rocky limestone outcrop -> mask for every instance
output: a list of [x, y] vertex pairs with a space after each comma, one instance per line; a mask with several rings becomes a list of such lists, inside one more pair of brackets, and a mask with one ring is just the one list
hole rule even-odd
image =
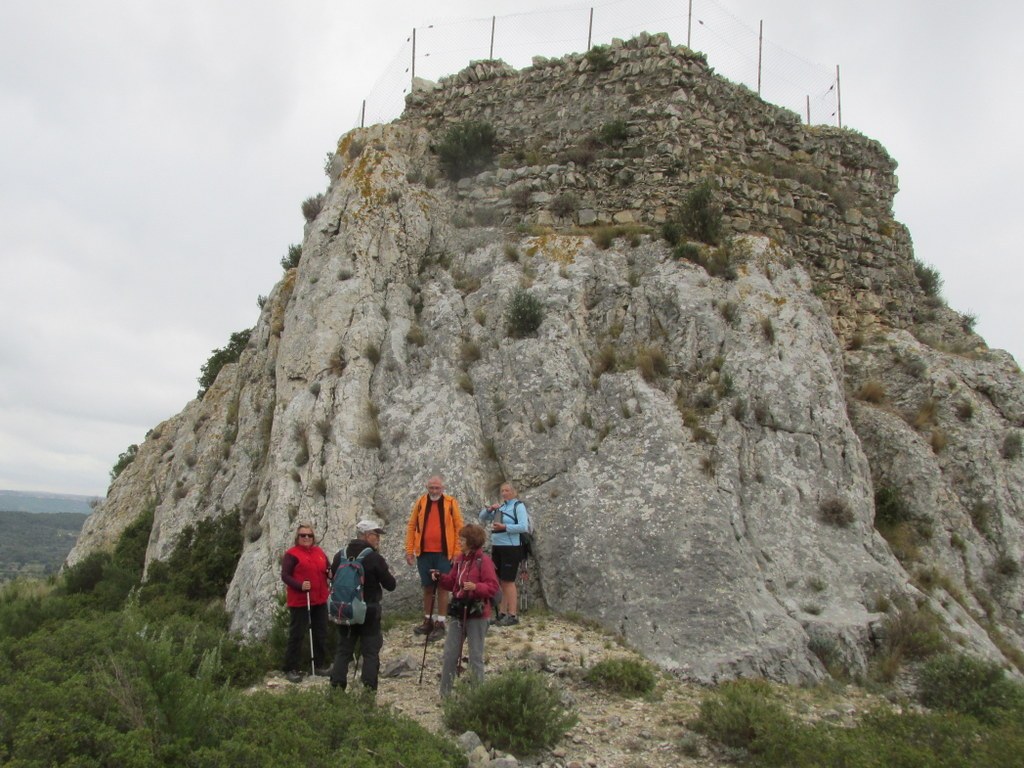
[[[403, 121], [351, 132], [338, 145], [322, 210], [306, 227], [301, 262], [272, 290], [239, 363], [225, 367], [205, 397], [154, 429], [90, 520], [68, 562], [112, 544], [148, 499], [156, 508], [148, 561], [167, 557], [184, 527], [202, 518], [238, 515], [246, 543], [226, 600], [236, 629], [255, 638], [268, 631], [280, 589], [278, 561], [299, 522], [311, 522], [331, 551], [347, 540], [357, 519], [372, 513], [388, 522], [383, 552], [400, 576], [394, 602], [415, 606], [420, 588], [402, 561], [403, 523], [428, 474], [442, 472], [469, 519], [506, 477], [518, 486], [540, 531], [531, 589], [553, 609], [594, 617], [665, 668], [699, 681], [757, 674], [794, 682], [823, 678], [822, 647], [851, 672], [864, 672], [885, 604], [905, 599], [929, 604], [968, 650], [998, 659], [1023, 649], [1021, 560], [1024, 464], [1011, 450], [1024, 422], [1024, 380], [1008, 355], [989, 351], [913, 281], [913, 255], [899, 225], [880, 234], [895, 187], [892, 162], [875, 143], [853, 134], [813, 131], [712, 75], [698, 58], [656, 36], [616, 46], [617, 66], [599, 80], [584, 56], [542, 62], [519, 74], [501, 65], [416, 91]], [[738, 124], [763, 147], [804, 146], [857, 167], [845, 171], [807, 149], [810, 162], [838, 184], [857, 178], [859, 194], [878, 193], [871, 225], [818, 192], [792, 204], [803, 213], [781, 228], [776, 204], [742, 209], [735, 176], [717, 176], [729, 200], [727, 248], [736, 279], [715, 278], [695, 263], [676, 259], [654, 229], [626, 231], [611, 243], [573, 225], [594, 210], [594, 221], [657, 223], [704, 171], [655, 171], [658, 156], [634, 155], [646, 174], [611, 183], [609, 157], [589, 169], [576, 165], [503, 167], [454, 184], [441, 181], [431, 145], [462, 105], [499, 80], [491, 105], [465, 114], [570, 142], [597, 123], [576, 124], [588, 102], [538, 121], [519, 94], [545, 106], [579, 92], [595, 102], [634, 94], [629, 124], [638, 148], [692, 130], [687, 157], [715, 156], [715, 167], [750, 165], [751, 144], [733, 141]], [[537, 333], [520, 339], [508, 333], [505, 309], [522, 286], [543, 302], [545, 317]], [[879, 489], [905, 502], [912, 540], [891, 545], [874, 526]], [[572, 188], [588, 190], [589, 204], [544, 219], [544, 204]], [[702, 123], [663, 117], [682, 103], [707, 115]], [[515, 183], [526, 183], [530, 195], [498, 205]], [[480, 225], [480, 206], [498, 207], [502, 215]], [[503, 165], [518, 154], [507, 137]], [[547, 229], [513, 228], [547, 221]]]

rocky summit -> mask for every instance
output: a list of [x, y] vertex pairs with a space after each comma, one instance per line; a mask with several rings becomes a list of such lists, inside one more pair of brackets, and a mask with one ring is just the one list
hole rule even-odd
[[[390, 605], [416, 606], [420, 587], [403, 560], [404, 523], [429, 474], [441, 473], [470, 520], [507, 478], [517, 486], [537, 528], [530, 598], [598, 622], [665, 669], [698, 682], [757, 675], [790, 682], [821, 680], [833, 669], [862, 673], [895, 605], [927, 608], [962, 649], [1011, 664], [1023, 659], [1024, 378], [1010, 355], [989, 348], [938, 296], [937, 276], [914, 257], [908, 231], [892, 218], [896, 164], [879, 144], [853, 131], [801, 124], [800, 118], [715, 75], [702, 56], [659, 35], [644, 35], [581, 55], [539, 60], [519, 72], [498, 61], [477, 62], [438, 83], [416, 82], [401, 119], [343, 135], [327, 168], [330, 185], [307, 214], [301, 257], [269, 294], [239, 361], [225, 366], [204, 396], [152, 430], [86, 526], [68, 562], [112, 545], [148, 499], [156, 505], [147, 562], [168, 558], [184, 528], [207, 518], [237, 518], [245, 543], [226, 599], [235, 629], [255, 638], [266, 633], [279, 602], [279, 561], [299, 522], [311, 522], [331, 554], [351, 536], [356, 520], [373, 513], [388, 523], [382, 550], [400, 577]], [[493, 131], [493, 157], [464, 175], [445, 173], [438, 150], [452, 130], [470, 123]], [[526, 296], [537, 310], [538, 328], [518, 326], [508, 307]]]

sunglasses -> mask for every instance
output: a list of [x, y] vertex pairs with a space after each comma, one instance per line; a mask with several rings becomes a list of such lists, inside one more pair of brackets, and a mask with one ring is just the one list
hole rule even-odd
[[315, 538], [314, 534], [310, 533], [299, 533], [298, 536], [300, 538]]

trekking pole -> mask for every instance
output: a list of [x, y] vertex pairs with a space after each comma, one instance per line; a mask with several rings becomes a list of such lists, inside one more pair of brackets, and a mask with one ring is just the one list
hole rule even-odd
[[[425, 633], [424, 646], [418, 685], [421, 685], [422, 683], [430, 632]], [[438, 582], [435, 578], [430, 603], [429, 613], [432, 617], [438, 588]]]
[[456, 675], [460, 677], [464, 670], [463, 661], [463, 650], [466, 637], [466, 624], [468, 612], [468, 607], [464, 607], [463, 610], [460, 625], [460, 639], [458, 657], [456, 668]]
[[519, 573], [520, 578], [519, 583], [518, 595], [520, 603], [520, 610], [525, 613], [528, 609], [528, 591], [529, 583], [528, 561], [523, 559]]
[[315, 666], [314, 646], [313, 637], [313, 633], [310, 595], [309, 591], [306, 591], [307, 605], [307, 614], [309, 626], [310, 647], [311, 653], [311, 672], [313, 677], [316, 677]]

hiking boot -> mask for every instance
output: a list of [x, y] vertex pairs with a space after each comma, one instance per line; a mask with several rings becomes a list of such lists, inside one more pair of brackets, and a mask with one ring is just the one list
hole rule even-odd
[[333, 670], [333, 666], [329, 666], [325, 667], [315, 667], [314, 672], [315, 676], [325, 677], [329, 676]]
[[413, 632], [417, 635], [426, 635], [430, 634], [434, 626], [434, 622], [429, 618], [425, 618], [421, 624], [414, 628]]
[[501, 618], [498, 622], [497, 626], [503, 627], [514, 626], [519, 624], [519, 618], [515, 615], [508, 614]]
[[500, 623], [500, 621], [508, 614], [501, 613], [497, 613], [491, 617], [488, 622], [489, 626], [492, 626]]
[[303, 674], [298, 671], [292, 670], [285, 673], [285, 676], [288, 681], [292, 683], [300, 683], [303, 678]]
[[427, 642], [435, 642], [444, 638], [446, 634], [446, 624], [438, 621], [434, 626], [427, 637]]

